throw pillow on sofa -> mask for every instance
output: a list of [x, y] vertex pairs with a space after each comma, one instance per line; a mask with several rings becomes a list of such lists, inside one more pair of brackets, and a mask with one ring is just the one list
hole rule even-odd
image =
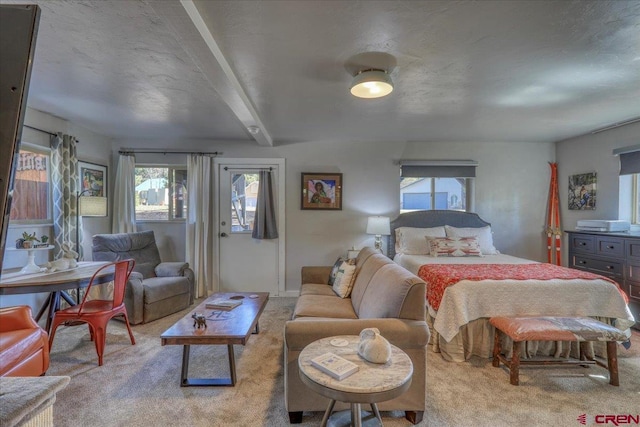
[[346, 259], [342, 257], [338, 257], [332, 268], [331, 272], [329, 276], [328, 284], [331, 286], [333, 285], [338, 271], [343, 262], [347, 260]]
[[355, 280], [355, 271], [356, 269], [355, 260], [347, 260], [342, 263], [338, 269], [334, 282], [332, 286], [335, 293], [342, 298], [346, 298], [349, 297]]

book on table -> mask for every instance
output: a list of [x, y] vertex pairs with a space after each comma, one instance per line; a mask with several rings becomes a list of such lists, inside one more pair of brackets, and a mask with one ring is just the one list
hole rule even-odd
[[230, 310], [243, 303], [241, 299], [232, 299], [218, 298], [213, 300], [206, 303], [205, 306], [206, 308], [213, 309]]
[[317, 368], [338, 380], [341, 380], [353, 374], [359, 370], [359, 368], [356, 364], [341, 357], [333, 353], [329, 352], [311, 359], [311, 365]]

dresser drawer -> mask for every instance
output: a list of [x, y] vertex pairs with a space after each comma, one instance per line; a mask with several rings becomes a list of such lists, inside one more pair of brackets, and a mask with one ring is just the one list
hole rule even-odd
[[595, 250], [596, 254], [601, 255], [622, 258], [624, 257], [625, 243], [622, 238], [616, 238], [602, 237], [598, 236], [596, 239], [596, 246]]
[[570, 234], [570, 246], [575, 252], [590, 253], [594, 253], [595, 249], [595, 236], [585, 235], [580, 235]]
[[578, 255], [573, 256], [571, 267], [588, 270], [600, 273], [607, 276], [619, 277], [623, 277], [624, 273], [623, 266], [624, 266], [623, 262], [595, 259]]
[[632, 259], [640, 261], [640, 239], [630, 240], [627, 239], [625, 242], [626, 244], [626, 255], [628, 259]]
[[637, 282], [637, 285], [640, 286], [640, 262], [634, 261], [630, 262], [629, 261], [626, 270], [626, 279], [628, 280]]
[[629, 297], [635, 299], [640, 300], [640, 282], [636, 282], [638, 283], [633, 283], [629, 285]]

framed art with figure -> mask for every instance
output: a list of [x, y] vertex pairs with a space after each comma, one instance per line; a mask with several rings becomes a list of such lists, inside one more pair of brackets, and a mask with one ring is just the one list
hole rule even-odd
[[596, 210], [596, 191], [597, 177], [596, 173], [583, 173], [569, 176], [569, 181], [568, 196], [569, 194], [568, 206], [569, 210]]
[[107, 197], [107, 166], [106, 166], [80, 161], [78, 163], [79, 175], [79, 193], [83, 193], [85, 191], [91, 192], [91, 196], [102, 197]]
[[342, 210], [343, 185], [343, 178], [341, 173], [310, 173], [302, 172], [301, 197], [301, 209], [320, 210]]

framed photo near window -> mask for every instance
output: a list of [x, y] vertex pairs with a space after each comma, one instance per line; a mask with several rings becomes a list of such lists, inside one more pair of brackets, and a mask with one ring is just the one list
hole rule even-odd
[[569, 195], [568, 206], [569, 210], [596, 210], [596, 191], [597, 177], [596, 173], [585, 173], [569, 176], [569, 180], [568, 197]]
[[301, 189], [301, 209], [306, 210], [342, 210], [343, 186], [343, 177], [341, 173], [311, 173], [303, 172], [301, 175], [302, 180]]
[[78, 161], [79, 190], [79, 194], [89, 189], [90, 191], [84, 194], [99, 197], [108, 197], [107, 192], [108, 189], [107, 184], [107, 166], [100, 165], [82, 161]]

